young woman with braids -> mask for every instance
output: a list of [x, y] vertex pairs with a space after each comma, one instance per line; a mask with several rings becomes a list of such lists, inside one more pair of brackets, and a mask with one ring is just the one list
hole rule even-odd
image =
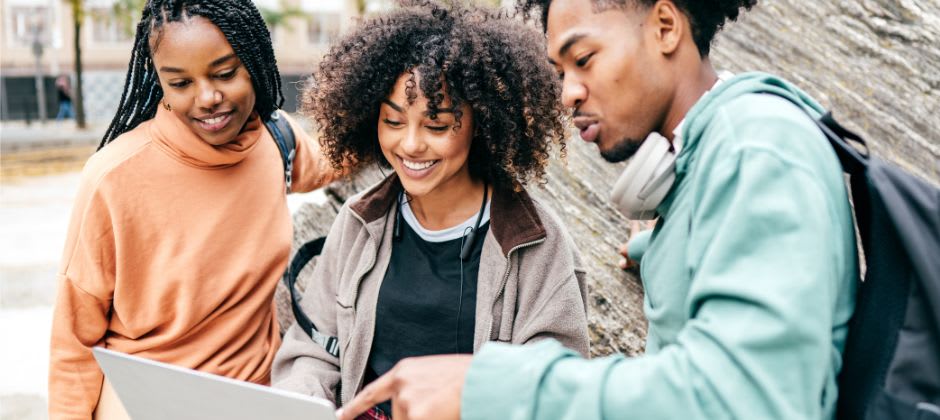
[[[285, 177], [279, 150], [263, 124], [282, 103], [281, 86], [268, 30], [251, 0], [149, 0], [138, 25], [125, 88], [116, 115], [97, 152], [85, 165], [58, 277], [58, 294], [53, 321], [49, 381], [49, 418], [121, 418], [124, 412], [92, 357], [91, 347], [99, 346], [251, 382], [268, 383], [271, 364], [280, 341], [272, 297], [288, 261], [291, 241], [291, 223], [285, 195]], [[292, 190], [309, 191], [330, 182], [336, 172], [314, 142], [294, 125], [297, 142]]]
[[[521, 344], [553, 337], [583, 355], [588, 351], [585, 282], [576, 248], [558, 218], [525, 191], [524, 184], [542, 180], [552, 141], [563, 144], [562, 111], [558, 103], [559, 86], [539, 44], [540, 34], [518, 21], [478, 8], [429, 4], [410, 5], [368, 20], [338, 42], [320, 64], [311, 86], [304, 93], [307, 108], [321, 127], [321, 143], [337, 170], [346, 160], [392, 168], [393, 173], [373, 188], [348, 200], [338, 215], [301, 302], [321, 333], [339, 338], [338, 354], [318, 345], [296, 324], [289, 329], [275, 360], [272, 377], [274, 386], [329, 399], [342, 406], [360, 389], [406, 357], [436, 354], [473, 353], [489, 340]], [[390, 415], [395, 408], [377, 401], [370, 416]]]

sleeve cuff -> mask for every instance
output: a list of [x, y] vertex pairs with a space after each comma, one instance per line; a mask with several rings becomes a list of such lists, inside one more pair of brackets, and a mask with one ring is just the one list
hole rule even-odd
[[461, 419], [465, 420], [498, 418], [503, 419], [526, 419], [533, 418], [537, 391], [545, 372], [549, 370], [552, 364], [561, 359], [579, 355], [554, 340], [545, 340], [535, 344], [516, 346], [499, 343], [486, 343], [474, 357], [464, 384], [461, 400]]
[[640, 262], [642, 258], [649, 246], [652, 233], [652, 230], [648, 230], [639, 232], [630, 238], [627, 244], [628, 257], [634, 261]]

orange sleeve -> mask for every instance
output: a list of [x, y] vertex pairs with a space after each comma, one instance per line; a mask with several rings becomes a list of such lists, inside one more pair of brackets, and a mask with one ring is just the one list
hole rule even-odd
[[115, 280], [114, 247], [113, 233], [105, 202], [97, 188], [91, 174], [85, 173], [75, 202], [58, 279], [58, 284], [50, 345], [49, 386], [49, 419], [90, 419], [98, 401], [104, 376], [92, 355], [91, 348], [102, 344], [109, 325], [110, 312]]
[[327, 156], [323, 154], [319, 142], [313, 138], [291, 117], [287, 117], [295, 135], [296, 143], [296, 152], [294, 163], [292, 191], [297, 192], [308, 192], [325, 186], [343, 175], [345, 171], [337, 173], [333, 168]]
[[87, 293], [76, 286], [66, 277], [60, 275], [57, 299], [53, 320], [49, 374], [49, 419], [90, 419], [98, 401], [103, 381], [103, 375], [92, 355], [91, 348], [102, 343], [108, 324], [108, 314], [111, 301], [103, 301]]

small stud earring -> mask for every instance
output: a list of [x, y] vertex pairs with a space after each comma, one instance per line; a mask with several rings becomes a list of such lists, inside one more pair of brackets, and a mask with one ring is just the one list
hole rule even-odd
[[168, 111], [171, 111], [171, 107], [168, 103], [164, 101], [163, 103], [163, 107]]

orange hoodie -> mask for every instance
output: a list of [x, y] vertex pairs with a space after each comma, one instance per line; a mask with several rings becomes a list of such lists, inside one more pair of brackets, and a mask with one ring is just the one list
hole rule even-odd
[[[85, 167], [74, 207], [58, 278], [58, 292], [53, 319], [49, 376], [49, 418], [90, 418], [99, 399], [104, 377], [92, 356], [91, 347], [100, 346], [164, 362], [262, 384], [269, 382], [270, 367], [280, 341], [273, 302], [274, 290], [289, 260], [292, 226], [285, 195], [285, 183], [279, 150], [260, 119], [254, 115], [234, 142], [214, 147], [202, 141], [171, 112], [159, 108], [155, 118], [124, 134], [90, 158]], [[292, 122], [297, 141], [292, 190], [309, 191], [332, 181], [333, 173], [318, 146], [301, 128]]]

